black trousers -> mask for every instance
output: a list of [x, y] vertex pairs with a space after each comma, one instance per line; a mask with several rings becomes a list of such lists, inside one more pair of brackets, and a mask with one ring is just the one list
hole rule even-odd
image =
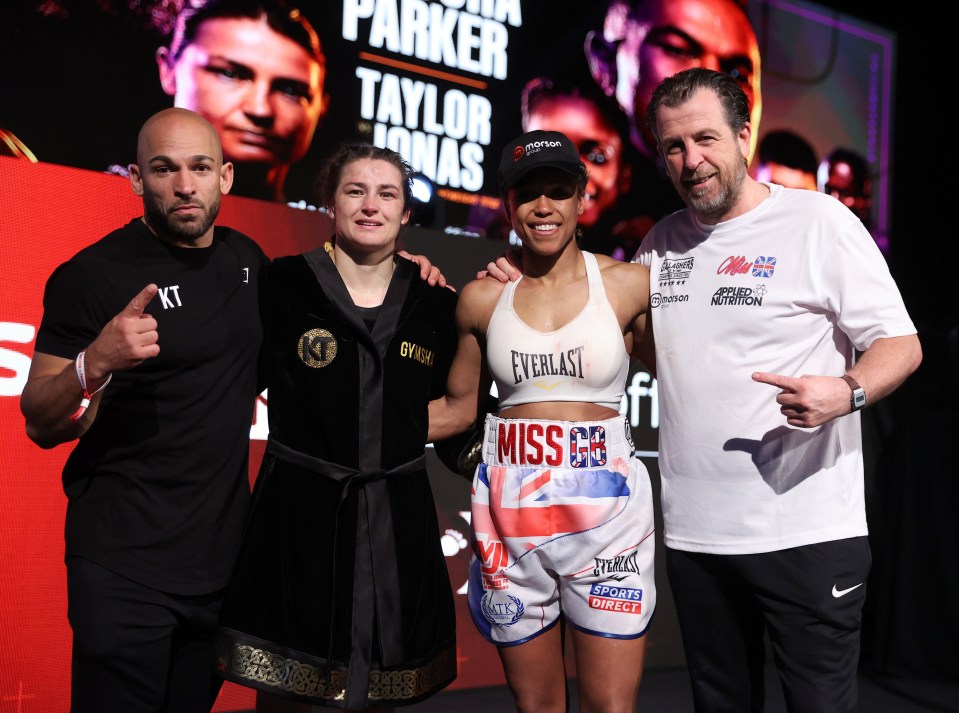
[[765, 634], [768, 630], [788, 712], [793, 713], [856, 713], [858, 709], [858, 670], [862, 613], [871, 555], [867, 537], [857, 537], [760, 554], [740, 555], [705, 554], [666, 549], [667, 572], [675, 601], [691, 683], [696, 713], [762, 713], [764, 705]]
[[215, 673], [214, 635], [222, 593], [199, 596], [178, 596], [157, 591], [134, 582], [84, 558], [67, 557], [68, 615], [73, 634], [71, 713], [210, 713], [223, 680]]

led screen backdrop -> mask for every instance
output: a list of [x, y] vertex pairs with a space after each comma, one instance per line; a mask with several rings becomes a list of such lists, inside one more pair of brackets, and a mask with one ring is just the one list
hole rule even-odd
[[[0, 28], [0, 125], [9, 143], [0, 145], [0, 437], [4, 468], [0, 499], [0, 711], [57, 713], [68, 709], [70, 634], [66, 616], [61, 469], [70, 445], [43, 451], [27, 440], [17, 402], [32, 356], [44, 282], [55, 266], [81, 248], [139, 214], [140, 206], [124, 178], [104, 173], [109, 166], [133, 161], [137, 129], [148, 115], [172, 103], [160, 84], [154, 53], [165, 41], [180, 0], [148, 2], [51, 0], [13, 4]], [[582, 49], [587, 31], [602, 28], [603, 3], [580, 3], [558, 10], [552, 2], [476, 0], [353, 0], [346, 2], [303, 2], [303, 9], [320, 36], [326, 56], [328, 105], [307, 153], [292, 166], [286, 185], [286, 204], [231, 195], [224, 202], [220, 221], [255, 237], [273, 256], [311, 249], [327, 236], [327, 223], [315, 210], [310, 184], [323, 157], [340, 139], [361, 138], [398, 148], [438, 190], [441, 201], [420, 212], [420, 226], [407, 234], [407, 248], [426, 254], [460, 287], [506, 246], [486, 230], [502, 212], [494, 181], [500, 145], [520, 132], [520, 91], [529, 79], [544, 73], [590, 83]], [[880, 228], [888, 227], [895, 36], [890, 32], [811, 3], [750, 0], [747, 6], [762, 52], [763, 110], [759, 134], [786, 127], [804, 135], [819, 156], [839, 145], [864, 154], [877, 181], [872, 221]], [[503, 681], [495, 654], [475, 633], [461, 594], [465, 583], [468, 486], [430, 456], [449, 571], [458, 602], [460, 675], [453, 687], [492, 685]], [[658, 409], [656, 382], [640, 367], [630, 372], [623, 408], [633, 427], [634, 440], [656, 480]], [[666, 665], [681, 662], [668, 596], [662, 596], [648, 663]], [[251, 479], [262, 455], [268, 394], [261, 398], [251, 430]], [[226, 686], [216, 709], [222, 711], [252, 708], [252, 695], [242, 687]], [[657, 576], [665, 595], [665, 576]]]
[[[446, 195], [446, 210], [439, 216], [451, 232], [481, 233], [499, 210], [495, 176], [500, 147], [521, 130], [520, 91], [529, 78], [547, 74], [571, 83], [591, 83], [583, 49], [586, 32], [602, 29], [605, 2], [568, 4], [560, 11], [547, 0], [348, 0], [300, 3], [321, 39], [327, 68], [324, 90], [328, 100], [307, 155], [293, 164], [286, 191], [290, 203], [313, 203], [311, 186], [320, 161], [342, 138], [363, 138], [398, 149]], [[155, 51], [167, 44], [177, 9], [185, 0], [20, 0], [7, 14], [0, 32], [0, 57], [5, 68], [0, 126], [16, 134], [41, 160], [97, 170], [132, 161], [136, 132], [145, 117], [174, 101], [161, 86]], [[889, 221], [890, 168], [891, 90], [894, 76], [895, 34], [817, 4], [789, 0], [746, 0], [745, 5], [759, 42], [761, 57], [762, 118], [757, 133], [788, 128], [809, 141], [818, 157], [841, 145], [864, 156], [876, 181], [873, 223], [885, 232]]]

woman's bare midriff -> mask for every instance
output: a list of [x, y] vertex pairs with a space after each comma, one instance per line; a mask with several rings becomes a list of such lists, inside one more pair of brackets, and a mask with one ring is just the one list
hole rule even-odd
[[585, 402], [535, 402], [537, 403], [522, 404], [505, 409], [497, 414], [500, 418], [509, 419], [529, 419], [563, 421], [598, 421], [607, 420], [619, 416], [619, 411], [598, 404]]

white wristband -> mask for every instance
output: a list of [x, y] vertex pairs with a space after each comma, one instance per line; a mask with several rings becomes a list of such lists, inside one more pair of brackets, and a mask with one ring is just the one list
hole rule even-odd
[[85, 349], [77, 355], [75, 362], [75, 370], [80, 384], [83, 390], [83, 396], [79, 408], [69, 417], [74, 422], [80, 419], [88, 408], [92, 398], [95, 394], [101, 391], [109, 384], [112, 379], [112, 373], [109, 374], [103, 384], [91, 394], [88, 390], [85, 372]]

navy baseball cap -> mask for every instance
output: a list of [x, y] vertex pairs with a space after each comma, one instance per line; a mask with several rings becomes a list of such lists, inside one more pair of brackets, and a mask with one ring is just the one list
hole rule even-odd
[[581, 160], [578, 149], [568, 137], [560, 132], [539, 130], [535, 130], [523, 134], [507, 144], [502, 153], [498, 174], [498, 180], [503, 191], [509, 190], [525, 175], [531, 170], [545, 167], [556, 168], [576, 176], [584, 172], [585, 166]]

